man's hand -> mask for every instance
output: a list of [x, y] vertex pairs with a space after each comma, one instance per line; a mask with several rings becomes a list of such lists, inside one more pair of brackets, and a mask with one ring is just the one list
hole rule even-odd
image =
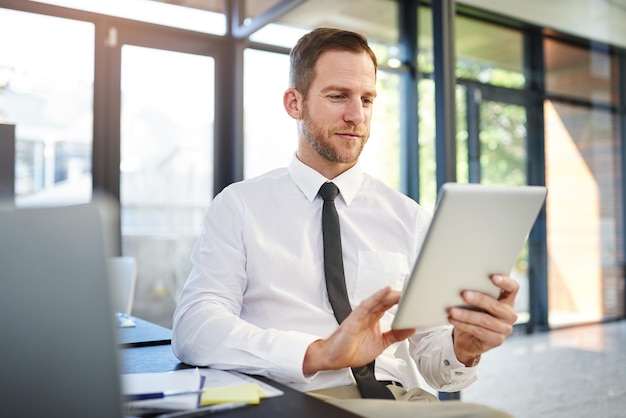
[[416, 329], [400, 330], [391, 330], [383, 333], [380, 328], [379, 321], [385, 312], [398, 302], [402, 293], [386, 287], [366, 299], [359, 305], [352, 312], [329, 338], [315, 341], [308, 347], [303, 364], [303, 373], [308, 374], [324, 370], [335, 370], [347, 367], [360, 366], [367, 364], [373, 360], [389, 346], [394, 343], [406, 339], [414, 333]]
[[513, 325], [517, 319], [517, 315], [514, 310], [514, 302], [519, 289], [519, 283], [507, 276], [495, 275], [490, 278], [495, 285], [501, 289], [500, 296], [496, 299], [492, 297], [478, 292], [464, 291], [462, 296], [467, 304], [480, 308], [483, 312], [460, 308], [450, 308], [449, 313], [450, 323], [454, 326], [453, 337], [455, 353], [458, 360], [468, 366], [473, 365], [479, 356], [483, 353], [502, 344], [508, 336], [512, 333]]

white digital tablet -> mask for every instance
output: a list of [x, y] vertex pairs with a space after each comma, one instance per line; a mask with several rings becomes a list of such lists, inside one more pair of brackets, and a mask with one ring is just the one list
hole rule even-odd
[[540, 186], [494, 186], [475, 184], [446, 183], [441, 188], [432, 221], [411, 274], [407, 281], [392, 325], [392, 329], [420, 328], [448, 323], [447, 308], [457, 306], [466, 306], [460, 295], [463, 290], [474, 290], [498, 297], [500, 291], [489, 279], [489, 275], [498, 273], [509, 275], [522, 250], [529, 233], [546, 198], [547, 188]]

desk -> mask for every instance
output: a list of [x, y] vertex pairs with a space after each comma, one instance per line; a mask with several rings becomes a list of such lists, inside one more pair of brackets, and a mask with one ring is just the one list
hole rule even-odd
[[136, 347], [160, 345], [169, 345], [171, 342], [172, 331], [166, 328], [135, 317], [132, 317], [133, 322], [135, 323], [135, 327], [127, 327], [117, 328], [118, 343], [123, 347]]
[[[321, 417], [342, 418], [354, 418], [358, 416], [300, 392], [261, 376], [254, 377], [283, 391], [284, 395], [272, 398], [263, 399], [259, 405], [254, 405], [229, 411], [220, 412], [218, 417], [231, 418], [294, 418], [317, 418]], [[135, 328], [126, 328], [128, 341], [137, 341], [137, 344], [124, 344], [120, 346], [120, 364], [122, 373], [145, 373], [170, 371], [191, 367], [180, 362], [173, 354], [170, 344], [150, 344], [150, 340], [138, 337], [145, 336], [149, 330], [154, 331], [154, 335], [160, 338], [162, 330], [148, 326], [155, 325], [141, 321], [145, 328], [140, 328], [140, 322]]]

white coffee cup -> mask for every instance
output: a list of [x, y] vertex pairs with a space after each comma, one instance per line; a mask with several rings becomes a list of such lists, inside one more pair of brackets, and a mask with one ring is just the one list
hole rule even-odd
[[112, 305], [114, 313], [119, 313], [127, 315], [131, 314], [134, 298], [135, 289], [137, 277], [137, 268], [135, 258], [123, 256], [109, 258], [108, 263], [108, 271], [112, 295]]

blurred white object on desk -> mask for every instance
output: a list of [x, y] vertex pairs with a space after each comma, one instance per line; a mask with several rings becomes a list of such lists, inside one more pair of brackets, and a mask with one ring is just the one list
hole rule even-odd
[[123, 327], [136, 326], [130, 317], [132, 309], [136, 284], [137, 274], [136, 260], [132, 257], [121, 256], [108, 258], [108, 271], [112, 292], [112, 306], [117, 318], [118, 326]]

